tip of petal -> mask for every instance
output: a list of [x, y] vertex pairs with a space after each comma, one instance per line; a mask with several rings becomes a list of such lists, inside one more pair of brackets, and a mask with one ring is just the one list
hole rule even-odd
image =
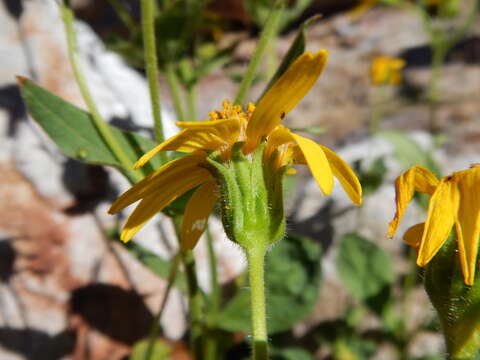
[[120, 236], [120, 240], [125, 243], [126, 243], [131, 240], [131, 239], [135, 233], [136, 232], [131, 230], [133, 229], [125, 229], [121, 232]]

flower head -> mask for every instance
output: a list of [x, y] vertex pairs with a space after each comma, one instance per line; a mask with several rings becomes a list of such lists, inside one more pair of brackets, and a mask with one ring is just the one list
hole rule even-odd
[[480, 165], [473, 165], [470, 169], [456, 172], [439, 180], [427, 169], [421, 166], [413, 167], [399, 177], [396, 181], [396, 206], [397, 210], [394, 218], [389, 225], [388, 236], [393, 236], [396, 232], [400, 221], [408, 204], [412, 200], [415, 190], [431, 195], [429, 203], [427, 218], [425, 223], [415, 225], [408, 229], [404, 236], [405, 242], [418, 250], [417, 264], [422, 267], [429, 263], [445, 242], [449, 236], [453, 226], [455, 225], [460, 263], [465, 283], [469, 286], [473, 284], [474, 279], [480, 232]]
[[[199, 122], [181, 122], [176, 124], [183, 130], [142, 156], [134, 167], [144, 166], [157, 152], [170, 150], [189, 154], [166, 164], [121, 195], [109, 209], [112, 214], [139, 200], [139, 204], [127, 221], [121, 233], [121, 240], [127, 241], [154, 215], [179, 196], [191, 189], [197, 188], [186, 206], [181, 237], [181, 245], [184, 250], [193, 248], [206, 226], [208, 217], [219, 198], [228, 199], [222, 202], [223, 210], [230, 214], [228, 202], [237, 195], [225, 192], [229, 186], [222, 185], [230, 175], [225, 170], [238, 168], [239, 173], [247, 160], [253, 163], [255, 157], [264, 174], [256, 170], [255, 174], [264, 178], [267, 187], [281, 190], [281, 178], [294, 163], [308, 165], [323, 194], [328, 195], [333, 189], [333, 176], [337, 177], [352, 201], [359, 206], [361, 202], [361, 188], [358, 180], [348, 165], [330, 149], [292, 132], [280, 123], [313, 86], [326, 64], [327, 52], [322, 50], [315, 54], [305, 53], [296, 60], [262, 98], [256, 106], [249, 104], [245, 112], [237, 105], [224, 101], [222, 110], [211, 112], [210, 119]], [[264, 208], [283, 207], [267, 193], [269, 204]], [[239, 185], [243, 192], [256, 192], [249, 184]], [[252, 218], [259, 217], [259, 207], [254, 204]]]
[[370, 70], [371, 76], [371, 82], [375, 85], [397, 85], [401, 83], [401, 70], [406, 64], [404, 60], [399, 58], [390, 57], [384, 56], [377, 56], [372, 61]]

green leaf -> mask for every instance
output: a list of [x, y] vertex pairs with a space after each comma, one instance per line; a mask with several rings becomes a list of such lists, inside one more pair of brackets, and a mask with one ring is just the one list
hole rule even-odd
[[377, 295], [393, 282], [394, 276], [390, 257], [384, 250], [374, 243], [367, 240], [354, 233], [350, 233], [343, 236], [341, 240], [337, 261], [337, 270], [344, 284], [352, 296], [359, 300], [364, 301], [374, 298]]
[[274, 360], [312, 360], [313, 356], [307, 351], [301, 348], [295, 347], [286, 348], [280, 349], [276, 349], [271, 346], [271, 359]]
[[[290, 234], [282, 240], [267, 254], [266, 267], [266, 282], [268, 330], [271, 334], [289, 329], [294, 324], [308, 315], [311, 311], [317, 299], [321, 278], [321, 271], [320, 262], [321, 250], [319, 246], [308, 238], [301, 238]], [[250, 295], [247, 289], [241, 289], [226, 305], [219, 317], [217, 322], [222, 329], [229, 331], [242, 331], [246, 333], [250, 331]]]
[[407, 168], [409, 168], [415, 165], [421, 165], [426, 167], [439, 177], [440, 175], [440, 168], [433, 158], [430, 151], [425, 150], [416, 142], [403, 132], [391, 130], [389, 131], [380, 131], [378, 134], [388, 140], [393, 146], [395, 150], [395, 155], [399, 162]]
[[[68, 156], [83, 162], [94, 164], [113, 166], [124, 172], [126, 171], [109, 148], [98, 131], [90, 114], [65, 101], [59, 97], [46, 90], [27, 79], [21, 79], [20, 88], [23, 99], [30, 113], [34, 119], [64, 153]], [[121, 130], [113, 126], [109, 126], [112, 133], [129, 158], [133, 163], [143, 154], [155, 146], [154, 142], [137, 134]], [[160, 157], [156, 157], [145, 167], [144, 172], [148, 173], [161, 166]]]
[[[151, 271], [155, 274], [162, 278], [168, 279], [172, 265], [170, 261], [163, 259], [157, 255], [146, 249], [140, 245], [132, 241], [125, 244], [125, 248], [129, 251], [129, 253], [144, 265]], [[186, 293], [186, 281], [184, 273], [178, 271], [176, 277], [174, 285], [178, 287], [177, 288], [184, 293]]]
[[[156, 341], [153, 345], [153, 349], [150, 355], [150, 359], [163, 360], [168, 360], [172, 359], [171, 354], [172, 356], [172, 351], [170, 347], [166, 342], [160, 341]], [[149, 344], [149, 340], [142, 340], [138, 342], [133, 346], [132, 352], [129, 357], [129, 360], [145, 360], [146, 354]]]
[[384, 157], [377, 157], [368, 169], [362, 171], [361, 166], [362, 160], [358, 160], [354, 162], [354, 170], [357, 175], [362, 187], [363, 196], [367, 196], [373, 193], [382, 185], [387, 169], [385, 165], [385, 161]]

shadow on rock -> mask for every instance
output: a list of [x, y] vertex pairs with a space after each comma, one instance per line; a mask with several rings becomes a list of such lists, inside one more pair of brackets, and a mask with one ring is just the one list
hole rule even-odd
[[0, 345], [6, 349], [21, 355], [26, 359], [31, 360], [55, 360], [64, 358], [64, 356], [72, 352], [75, 342], [75, 336], [74, 332], [66, 330], [59, 333], [53, 336], [41, 331], [29, 329], [0, 328]]
[[26, 110], [21, 97], [19, 89], [16, 85], [11, 84], [0, 88], [0, 109], [4, 109], [8, 112], [9, 116], [8, 128], [7, 133], [10, 137], [15, 135], [17, 127], [18, 122], [26, 117]]
[[141, 296], [136, 292], [132, 290], [126, 290], [116, 286], [105, 284], [93, 284], [74, 290], [71, 295], [70, 304], [71, 312], [80, 316], [91, 326], [118, 341], [131, 345], [137, 341], [147, 336], [151, 328], [154, 318], [152, 314], [145, 304]]
[[8, 282], [14, 271], [14, 264], [16, 256], [16, 253], [13, 247], [12, 247], [10, 239], [0, 239], [0, 281], [6, 283]]

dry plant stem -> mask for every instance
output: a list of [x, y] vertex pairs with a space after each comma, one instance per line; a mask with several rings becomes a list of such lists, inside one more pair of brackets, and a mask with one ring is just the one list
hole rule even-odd
[[264, 360], [268, 359], [268, 343], [266, 319], [266, 314], [264, 274], [264, 261], [266, 252], [266, 248], [259, 246], [246, 250], [248, 265], [251, 303], [252, 331], [253, 360]]
[[238, 91], [234, 103], [240, 105], [244, 103], [247, 92], [251, 85], [256, 74], [257, 68], [270, 40], [275, 37], [278, 27], [279, 20], [285, 4], [285, 1], [279, 0], [281, 1], [276, 1], [268, 18], [262, 32], [254, 54], [249, 64]]
[[[156, 139], [159, 143], [164, 142], [164, 133], [161, 115], [161, 110], [159, 94], [158, 73], [158, 64], [156, 52], [156, 46], [154, 22], [155, 10], [154, 0], [141, 0], [142, 37], [143, 37], [144, 54], [149, 87], [153, 118], [154, 118], [154, 131]], [[160, 152], [162, 163], [166, 163], [168, 159], [166, 152]]]
[[126, 175], [132, 183], [138, 182], [142, 177], [139, 172], [131, 170], [133, 168], [133, 164], [116, 140], [108, 126], [103, 120], [100, 115], [93, 99], [89, 91], [86, 80], [81, 70], [80, 62], [78, 57], [75, 31], [73, 26], [74, 16], [72, 9], [65, 2], [60, 5], [62, 18], [65, 28], [67, 39], [67, 44], [69, 57], [73, 70], [75, 78], [81, 92], [83, 98], [91, 115], [95, 125], [107, 145], [123, 166]]
[[149, 335], [147, 348], [145, 353], [144, 360], [150, 360], [153, 354], [153, 350], [156, 339], [160, 332], [160, 321], [168, 299], [171, 290], [175, 281], [178, 270], [180, 259], [179, 253], [177, 253], [173, 259], [172, 262], [168, 279], [168, 283], [160, 305], [159, 312], [155, 315], [150, 333]]

